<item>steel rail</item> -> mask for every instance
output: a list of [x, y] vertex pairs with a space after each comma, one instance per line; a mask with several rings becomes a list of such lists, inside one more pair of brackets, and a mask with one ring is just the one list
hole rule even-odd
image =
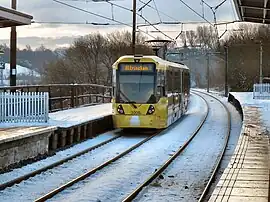
[[223, 146], [221, 154], [218, 159], [214, 169], [211, 176], [210, 177], [206, 186], [198, 201], [199, 202], [203, 201], [203, 200], [206, 196], [207, 195], [212, 183], [215, 176], [221, 163], [223, 157], [225, 153], [228, 144], [229, 136], [230, 138], [231, 124], [231, 118], [230, 113], [228, 109], [224, 103], [214, 96], [207, 93], [195, 90], [191, 90], [193, 91], [201, 93], [211, 97], [215, 99], [222, 104], [222, 105], [227, 113], [227, 118], [228, 124], [227, 133], [225, 138], [225, 144]]
[[189, 139], [181, 146], [180, 147], [169, 159], [146, 180], [141, 184], [131, 193], [124, 199], [123, 198], [122, 202], [129, 202], [133, 200], [141, 191], [144, 187], [148, 185], [160, 175], [170, 164], [175, 158], [179, 156], [192, 140], [198, 133], [205, 122], [208, 116], [209, 112], [209, 106], [206, 100], [201, 96], [196, 93], [193, 93], [202, 98], [203, 99], [207, 107], [207, 111], [199, 125]]
[[127, 150], [121, 153], [113, 158], [94, 168], [90, 170], [76, 178], [63, 185], [62, 186], [55, 189], [43, 196], [35, 200], [35, 202], [39, 202], [47, 200], [51, 198], [62, 191], [76, 183], [83, 180], [93, 174], [99, 170], [103, 169], [103, 168], [117, 160], [134, 150], [143, 144], [151, 139], [162, 131], [163, 130], [159, 130], [159, 131], [152, 135], [146, 138], [135, 145], [131, 147]]
[[58, 166], [73, 159], [93, 150], [119, 138], [122, 136], [120, 135], [114, 137], [100, 143], [94, 146], [88, 148], [82, 151], [72, 155], [59, 161], [53, 163], [49, 165], [34, 171], [26, 174], [22, 176], [16, 178], [10, 181], [0, 184], [0, 190], [2, 190], [6, 188], [14, 185], [20, 183], [20, 182], [28, 179], [48, 170]]

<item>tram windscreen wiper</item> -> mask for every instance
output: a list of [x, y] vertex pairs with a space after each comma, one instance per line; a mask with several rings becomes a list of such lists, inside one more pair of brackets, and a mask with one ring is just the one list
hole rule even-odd
[[131, 101], [120, 89], [119, 92], [120, 90], [120, 94], [122, 94], [127, 101], [127, 102], [124, 103], [131, 104], [132, 104], [132, 105], [136, 110], [137, 106], [135, 104], [136, 102], [135, 101]]

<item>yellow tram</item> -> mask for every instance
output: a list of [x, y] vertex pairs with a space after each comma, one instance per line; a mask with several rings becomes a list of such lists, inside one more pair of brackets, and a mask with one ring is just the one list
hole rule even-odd
[[146, 128], [159, 129], [166, 128], [177, 120], [186, 112], [190, 93], [190, 76], [189, 69], [184, 65], [167, 61], [155, 56], [139, 56], [127, 55], [119, 58], [113, 65], [113, 96], [112, 100], [113, 114], [113, 120], [115, 128]]

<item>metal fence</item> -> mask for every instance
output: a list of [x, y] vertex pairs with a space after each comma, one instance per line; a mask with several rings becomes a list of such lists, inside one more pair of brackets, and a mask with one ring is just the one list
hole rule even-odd
[[0, 123], [18, 123], [27, 122], [25, 123], [32, 122], [48, 122], [49, 104], [49, 94], [46, 92], [18, 92], [14, 93], [8, 92], [0, 92]]
[[270, 99], [270, 84], [266, 83], [262, 83], [264, 84], [254, 84], [253, 87], [253, 99]]
[[99, 104], [103, 103], [107, 103], [111, 101], [112, 93], [112, 86], [106, 86], [94, 84], [49, 84], [47, 85], [31, 85], [21, 86], [1, 87], [0, 92], [9, 92], [13, 91], [20, 92], [49, 92], [49, 112], [53, 112], [61, 110], [83, 106]]

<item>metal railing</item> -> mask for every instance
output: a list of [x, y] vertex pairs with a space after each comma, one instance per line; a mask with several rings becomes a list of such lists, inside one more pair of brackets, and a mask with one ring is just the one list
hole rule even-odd
[[96, 104], [107, 103], [111, 101], [112, 93], [112, 87], [94, 84], [51, 84], [47, 85], [29, 85], [23, 86], [5, 87], [1, 87], [0, 92], [8, 92], [12, 91], [21, 92], [49, 92], [49, 112], [53, 112], [55, 111], [78, 107], [79, 106], [94, 105]]
[[264, 84], [254, 84], [253, 87], [253, 99], [270, 99], [270, 84], [266, 83], [262, 83]]
[[8, 92], [0, 92], [0, 123], [16, 123], [20, 122], [20, 123], [24, 122], [28, 123], [29, 122], [48, 122], [48, 117], [49, 111], [48, 106], [49, 96], [47, 92], [14, 92], [16, 93]]

